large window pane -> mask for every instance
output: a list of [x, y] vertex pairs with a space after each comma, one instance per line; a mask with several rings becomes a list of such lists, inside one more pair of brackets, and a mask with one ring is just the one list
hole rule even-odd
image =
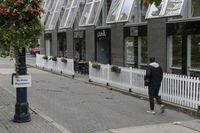
[[60, 28], [68, 28], [72, 27], [76, 17], [78, 9], [80, 4], [80, 0], [68, 0], [67, 5], [65, 9], [65, 13], [63, 17], [62, 18], [61, 23], [59, 27]]
[[164, 0], [162, 0], [162, 1], [159, 6], [157, 6], [153, 3], [150, 5], [146, 16], [148, 18], [152, 18], [161, 17], [159, 16], [163, 14], [160, 13], [162, 13], [164, 6], [163, 7], [164, 3]]
[[185, 0], [168, 0], [168, 1], [164, 15], [165, 16], [173, 16], [180, 15], [182, 8], [183, 4]]
[[101, 2], [96, 2], [96, 4], [95, 2], [91, 13], [90, 16], [88, 24], [94, 24], [94, 22], [96, 17], [97, 11], [98, 13], [98, 8], [101, 8], [99, 7], [100, 3]]
[[45, 11], [45, 13], [43, 14], [41, 14], [41, 21], [44, 25], [47, 20], [49, 15], [46, 14], [49, 14], [51, 7], [51, 6], [53, 2], [50, 0], [46, 0], [44, 3], [43, 7]]
[[112, 2], [110, 10], [108, 16], [107, 22], [112, 22], [116, 21], [116, 18], [120, 11], [121, 6], [120, 8], [120, 6], [123, 1], [124, 0], [113, 0], [113, 2]]
[[132, 7], [134, 0], [124, 0], [124, 1], [121, 12], [120, 11], [119, 21], [128, 21], [129, 17]]
[[65, 10], [64, 14], [61, 21], [60, 27], [64, 27], [65, 25], [66, 20], [69, 12], [69, 10]]
[[71, 27], [69, 26], [73, 25], [74, 19], [74, 17], [76, 14], [75, 10], [77, 9], [73, 8], [72, 7], [70, 14], [70, 16], [69, 16], [65, 25], [65, 27]]
[[134, 37], [127, 37], [125, 40], [125, 56], [126, 66], [129, 66], [134, 64]]
[[96, 25], [97, 21], [97, 20], [99, 17], [100, 12], [102, 8], [104, 0], [88, 0], [84, 8], [83, 14], [82, 14], [80, 23], [78, 24], [81, 26]]
[[89, 16], [89, 14], [92, 4], [87, 4], [84, 9], [83, 14], [80, 21], [80, 25], [85, 25]]
[[141, 15], [140, 13], [141, 17], [141, 22], [147, 21], [145, 19], [145, 17], [148, 9], [148, 5], [144, 5], [140, 6]]
[[140, 42], [141, 40], [140, 44], [141, 42], [141, 63], [143, 64], [147, 64], [148, 60], [147, 49], [148, 51], [147, 46], [147, 37], [146, 36], [142, 36]]
[[70, 8], [73, 0], [68, 0], [66, 8]]
[[200, 7], [199, 9], [200, 5], [200, 0], [192, 0], [192, 4], [191, 7], [192, 5], [191, 9], [192, 17], [196, 17], [200, 16]]
[[181, 36], [180, 36], [176, 35], [178, 36], [173, 36], [172, 41], [172, 66], [175, 67], [181, 67], [182, 63], [182, 40]]
[[52, 11], [53, 15], [50, 20], [49, 26], [48, 24], [47, 27], [48, 25], [47, 29], [49, 30], [51, 30], [55, 29], [56, 25], [58, 21], [59, 17], [62, 7], [63, 3], [64, 5], [64, 0], [57, 0], [57, 2], [53, 4], [56, 4], [54, 5], [53, 6]]
[[192, 35], [191, 38], [191, 67], [193, 68], [200, 69], [200, 35]]

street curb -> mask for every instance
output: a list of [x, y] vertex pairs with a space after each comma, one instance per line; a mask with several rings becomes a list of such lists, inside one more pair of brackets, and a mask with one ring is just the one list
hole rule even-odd
[[[49, 117], [42, 112], [30, 105], [29, 104], [29, 109], [33, 112], [41, 117], [50, 123], [63, 133], [73, 133], [71, 132], [65, 128], [61, 125], [57, 123], [54, 121], [53, 120], [53, 119]], [[13, 92], [8, 89], [7, 90], [4, 86], [3, 88], [1, 83], [0, 86], [0, 87], [9, 93], [16, 98], [16, 96]]]

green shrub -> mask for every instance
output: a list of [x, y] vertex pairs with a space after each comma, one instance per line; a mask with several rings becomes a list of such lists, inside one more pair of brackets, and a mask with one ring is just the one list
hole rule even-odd
[[57, 61], [57, 57], [56, 56], [52, 56], [54, 57], [51, 57], [52, 62], [53, 61]]
[[44, 55], [43, 58], [44, 60], [48, 60], [48, 56]]
[[67, 63], [67, 59], [63, 57], [61, 58], [61, 62], [66, 63]]
[[101, 67], [102, 66], [98, 63], [96, 62], [92, 64], [92, 67], [99, 70]]
[[120, 73], [121, 72], [121, 68], [120, 68], [117, 66], [113, 65], [111, 68], [111, 72]]

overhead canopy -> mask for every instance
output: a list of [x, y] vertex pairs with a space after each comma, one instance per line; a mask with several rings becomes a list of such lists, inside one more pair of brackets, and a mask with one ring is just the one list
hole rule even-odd
[[102, 8], [104, 0], [87, 0], [86, 3], [85, 7], [84, 8], [83, 13], [80, 20], [79, 25], [79, 26], [83, 26], [96, 25], [97, 21], [99, 17], [100, 12]]
[[46, 28], [47, 30], [51, 30], [55, 29], [57, 23], [59, 18], [62, 7], [65, 1], [66, 0], [56, 0], [53, 6], [51, 11], [50, 16], [48, 19], [48, 24], [47, 22]]
[[80, 0], [68, 0], [67, 5], [65, 8], [64, 14], [61, 21], [59, 28], [61, 29], [66, 28], [70, 28], [72, 27], [77, 14], [78, 9], [80, 4]]
[[129, 21], [130, 18], [133, 13], [134, 5], [136, 1], [137, 0], [113, 0], [111, 6], [111, 7], [108, 14], [107, 18], [106, 23], [110, 23], [125, 22]]
[[181, 15], [185, 6], [187, 1], [185, 0], [162, 0], [161, 4], [160, 5], [156, 7], [154, 3], [150, 4], [146, 15], [146, 19], [148, 19], [162, 17], [178, 16], [180, 16]]

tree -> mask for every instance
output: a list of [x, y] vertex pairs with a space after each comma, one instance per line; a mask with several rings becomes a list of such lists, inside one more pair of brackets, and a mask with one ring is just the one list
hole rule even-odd
[[[40, 14], [44, 12], [44, 10], [40, 7], [42, 2], [42, 0], [0, 0], [0, 55], [3, 56], [9, 56], [7, 55], [14, 56], [14, 57], [16, 61], [16, 74], [13, 74], [13, 76], [16, 75], [20, 78], [20, 75], [27, 75], [26, 61], [25, 54], [25, 48], [28, 47], [32, 47], [38, 43], [38, 40], [43, 31], [43, 26], [40, 21]], [[15, 105], [15, 110], [14, 121], [17, 122], [27, 122], [31, 120], [31, 119], [29, 111], [29, 105], [27, 101], [27, 90], [26, 86], [21, 86], [15, 89], [17, 89], [17, 102]]]
[[40, 14], [44, 12], [44, 11], [40, 6], [42, 2], [42, 0], [0, 0], [0, 41], [1, 47], [0, 54], [4, 56], [7, 56], [13, 53], [14, 53], [14, 57], [17, 58], [22, 48], [27, 47], [33, 47], [38, 44], [38, 39], [42, 33], [43, 29], [44, 29], [43, 26], [40, 21]]

